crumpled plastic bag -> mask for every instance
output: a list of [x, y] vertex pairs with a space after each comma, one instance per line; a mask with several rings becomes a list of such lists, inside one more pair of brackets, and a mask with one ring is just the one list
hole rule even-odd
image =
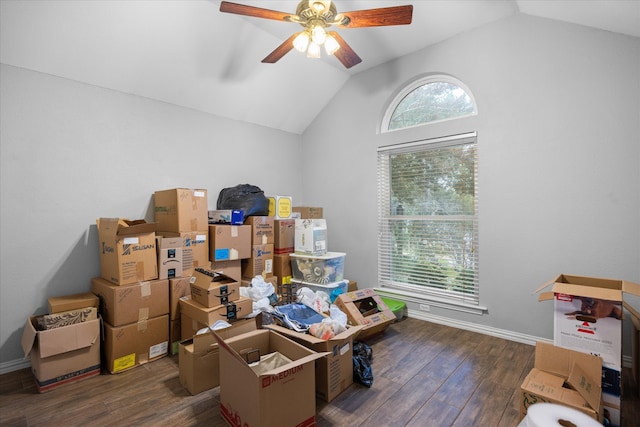
[[373, 375], [372, 364], [373, 356], [371, 347], [364, 342], [354, 341], [353, 346], [353, 377], [354, 381], [358, 382], [368, 387], [371, 387], [373, 383]]
[[341, 311], [338, 307], [332, 304], [329, 310], [330, 314], [330, 318], [324, 318], [322, 322], [310, 325], [309, 334], [324, 340], [328, 340], [345, 331], [347, 323], [347, 317], [345, 313]]
[[325, 313], [329, 311], [330, 301], [329, 295], [323, 291], [314, 291], [307, 287], [302, 287], [297, 290], [296, 295], [298, 303], [304, 304], [312, 308], [319, 313]]

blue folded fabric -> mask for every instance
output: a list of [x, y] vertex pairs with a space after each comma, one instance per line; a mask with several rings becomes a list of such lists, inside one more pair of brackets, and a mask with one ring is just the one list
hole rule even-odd
[[289, 304], [280, 306], [276, 306], [272, 315], [282, 323], [282, 325], [290, 329], [300, 332], [307, 332], [311, 324], [320, 323], [325, 318], [322, 315], [306, 305], [298, 303]]

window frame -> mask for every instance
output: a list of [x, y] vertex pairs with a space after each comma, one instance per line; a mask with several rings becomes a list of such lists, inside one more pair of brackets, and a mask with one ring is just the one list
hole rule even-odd
[[[438, 123], [475, 116], [478, 112], [477, 104], [472, 93], [464, 83], [452, 76], [444, 74], [430, 74], [415, 79], [403, 86], [389, 102], [381, 121], [380, 133], [386, 133], [395, 132]], [[442, 82], [452, 84], [461, 88], [470, 98], [470, 100], [474, 107], [474, 112], [469, 114], [421, 123], [411, 126], [395, 129], [389, 129], [392, 117], [400, 103], [411, 93], [415, 90], [428, 84]]]
[[[413, 79], [404, 85], [392, 96], [380, 121], [379, 133], [389, 135], [396, 143], [378, 146], [378, 158], [385, 151], [389, 153], [400, 150], [429, 145], [433, 148], [460, 144], [459, 140], [464, 139], [468, 141], [472, 139], [475, 146], [474, 173], [474, 200], [473, 227], [475, 258], [474, 272], [475, 300], [456, 297], [455, 292], [443, 292], [436, 288], [420, 288], [421, 285], [399, 284], [388, 281], [389, 277], [383, 277], [381, 270], [385, 261], [380, 256], [390, 256], [389, 252], [382, 254], [385, 236], [383, 225], [385, 208], [387, 217], [392, 216], [390, 195], [384, 202], [384, 190], [381, 185], [380, 159], [377, 160], [378, 182], [377, 186], [378, 202], [378, 292], [382, 295], [418, 304], [422, 304], [479, 315], [486, 313], [488, 309], [480, 304], [480, 275], [478, 186], [479, 149], [477, 132], [467, 132], [470, 118], [478, 115], [478, 107], [472, 92], [464, 83], [449, 75], [430, 73]], [[412, 92], [422, 86], [436, 82], [445, 82], [458, 86], [469, 96], [474, 108], [473, 113], [394, 129], [388, 129], [391, 119], [399, 104]], [[457, 123], [452, 123], [443, 128], [441, 123], [454, 121], [458, 119], [463, 119]], [[389, 179], [391, 172], [387, 171]]]

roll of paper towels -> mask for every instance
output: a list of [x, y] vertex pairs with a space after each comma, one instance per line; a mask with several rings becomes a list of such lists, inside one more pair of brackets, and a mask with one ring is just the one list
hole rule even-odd
[[527, 414], [518, 427], [560, 427], [574, 424], [577, 427], [603, 427], [600, 423], [586, 414], [575, 409], [561, 405], [549, 403], [537, 403], [530, 406], [527, 410]]

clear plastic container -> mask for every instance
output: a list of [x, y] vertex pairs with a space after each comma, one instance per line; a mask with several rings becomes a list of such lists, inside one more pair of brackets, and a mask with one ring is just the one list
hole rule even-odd
[[346, 254], [338, 252], [328, 252], [324, 255], [306, 255], [294, 253], [290, 254], [293, 279], [315, 285], [326, 285], [342, 281], [344, 277], [344, 262]]

